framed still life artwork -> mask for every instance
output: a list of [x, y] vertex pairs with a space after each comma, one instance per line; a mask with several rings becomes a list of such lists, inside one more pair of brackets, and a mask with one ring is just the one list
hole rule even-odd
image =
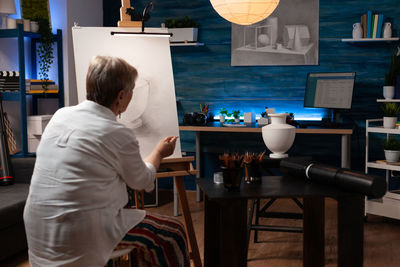
[[255, 24], [247, 26], [232, 24], [231, 66], [255, 66], [278, 65], [318, 65], [319, 37], [319, 0], [281, 0], [278, 6], [275, 10], [269, 17]]

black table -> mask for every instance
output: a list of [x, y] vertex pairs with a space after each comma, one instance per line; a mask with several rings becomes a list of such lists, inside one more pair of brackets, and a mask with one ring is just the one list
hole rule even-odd
[[254, 185], [242, 184], [239, 192], [227, 192], [222, 184], [214, 184], [212, 179], [198, 179], [197, 183], [205, 193], [204, 266], [220, 267], [227, 266], [231, 267], [238, 266], [246, 266], [247, 210], [248, 199], [261, 198], [290, 198], [294, 197], [303, 198], [304, 209], [303, 224], [304, 233], [303, 242], [303, 266], [324, 266], [325, 226], [325, 206], [324, 197], [330, 197], [336, 199], [338, 204], [338, 266], [349, 266], [354, 267], [363, 266], [363, 236], [364, 198], [361, 194], [343, 191], [335, 187], [322, 185], [310, 182], [303, 179], [286, 176], [270, 176], [264, 177], [261, 185]]

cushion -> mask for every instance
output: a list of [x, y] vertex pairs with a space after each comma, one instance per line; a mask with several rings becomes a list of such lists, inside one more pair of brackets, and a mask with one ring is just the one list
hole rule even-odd
[[15, 180], [15, 183], [30, 183], [31, 178], [36, 158], [30, 157], [32, 158], [11, 158]]
[[13, 225], [19, 223], [23, 220], [23, 211], [28, 194], [29, 190], [29, 184], [14, 184], [7, 186], [0, 186], [0, 229], [3, 229]]

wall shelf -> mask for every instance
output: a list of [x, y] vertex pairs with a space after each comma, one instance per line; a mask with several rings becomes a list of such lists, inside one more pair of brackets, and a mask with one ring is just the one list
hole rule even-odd
[[170, 43], [171, 48], [173, 46], [204, 46], [204, 43], [196, 42], [194, 43]]
[[18, 28], [14, 29], [2, 29], [0, 32], [0, 38], [15, 38], [21, 36], [32, 38], [40, 38], [40, 34], [32, 32], [29, 32], [21, 30]]
[[387, 103], [394, 102], [400, 102], [400, 99], [377, 99], [377, 102], [389, 102]]
[[341, 39], [342, 42], [353, 43], [362, 43], [379, 42], [392, 42], [399, 41], [399, 37], [394, 37], [390, 38], [361, 38], [357, 39], [347, 38]]
[[56, 51], [53, 56], [57, 58], [58, 88], [58, 93], [26, 93], [25, 55], [25, 44], [24, 39], [27, 38], [30, 40], [31, 56], [31, 72], [33, 76], [32, 78], [36, 79], [36, 65], [37, 59], [36, 54], [37, 50], [36, 45], [40, 40], [40, 35], [36, 33], [23, 31], [23, 25], [19, 24], [16, 29], [4, 29], [0, 30], [0, 38], [17, 38], [18, 54], [18, 69], [20, 77], [19, 82], [19, 90], [12, 92], [5, 91], [1, 92], [4, 101], [16, 101], [20, 103], [19, 108], [21, 120], [21, 142], [22, 150], [13, 155], [17, 157], [25, 157], [35, 155], [28, 152], [27, 120], [27, 101], [26, 96], [30, 95], [32, 98], [32, 105], [31, 107], [33, 116], [37, 114], [37, 103], [39, 98], [58, 98], [58, 104], [59, 108], [64, 107], [64, 92], [62, 46], [62, 32], [59, 28], [54, 36], [54, 41], [56, 45]]
[[[369, 161], [369, 133], [378, 133], [385, 134], [388, 139], [390, 134], [400, 135], [400, 129], [391, 129], [383, 128], [382, 123], [384, 119], [371, 119], [366, 121], [366, 143], [365, 150], [365, 173], [368, 174], [368, 169], [371, 168], [385, 170], [386, 173], [385, 178], [388, 184], [389, 182], [390, 171], [400, 171], [400, 163], [388, 163], [384, 160], [373, 161]], [[365, 199], [365, 214], [372, 214], [396, 219], [400, 219], [400, 196], [396, 189], [396, 192], [388, 190], [386, 194], [380, 199]]]

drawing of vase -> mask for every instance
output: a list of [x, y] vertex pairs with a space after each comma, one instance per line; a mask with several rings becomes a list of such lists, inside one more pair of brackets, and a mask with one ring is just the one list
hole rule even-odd
[[133, 129], [139, 128], [142, 124], [142, 120], [141, 117], [146, 109], [148, 101], [150, 89], [150, 82], [144, 79], [138, 78], [135, 84], [135, 89], [134, 87], [132, 99], [129, 104], [126, 111], [118, 121], [124, 123], [128, 128]]
[[267, 20], [267, 25], [270, 25], [270, 32], [269, 37], [270, 35], [270, 41], [272, 46], [275, 46], [277, 41], [278, 35], [278, 18], [276, 17], [269, 17]]
[[271, 124], [266, 126], [262, 127], [262, 137], [266, 146], [269, 150], [274, 152], [268, 156], [271, 158], [284, 158], [289, 156], [285, 153], [292, 145], [294, 141], [296, 132], [296, 127], [286, 124], [286, 118], [288, 114], [286, 113], [277, 113], [275, 114], [268, 114], [271, 119]]

